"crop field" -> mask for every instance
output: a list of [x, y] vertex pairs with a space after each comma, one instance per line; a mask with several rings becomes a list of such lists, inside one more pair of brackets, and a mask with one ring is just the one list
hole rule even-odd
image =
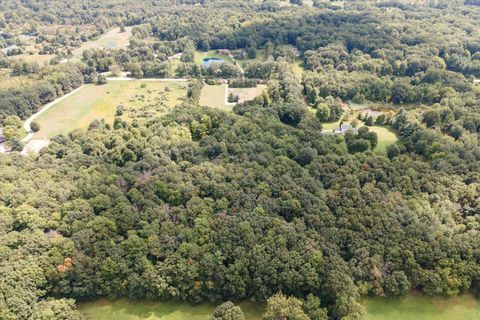
[[[185, 303], [177, 302], [132, 301], [124, 299], [112, 301], [101, 299], [94, 302], [83, 303], [79, 305], [79, 310], [90, 320], [162, 320], [206, 320], [214, 311], [215, 305], [205, 303], [203, 304], [192, 305]], [[246, 320], [260, 320], [264, 306], [246, 302], [243, 303], [239, 303], [246, 317]]]
[[39, 139], [50, 138], [61, 133], [65, 134], [74, 129], [87, 127], [95, 119], [103, 119], [108, 123], [112, 124], [118, 106], [123, 106], [124, 112], [122, 117], [127, 120], [142, 117], [154, 117], [161, 114], [181, 102], [180, 98], [185, 97], [187, 82], [144, 82], [140, 81], [111, 81], [104, 85], [87, 85], [66, 99], [61, 101], [40, 115], [36, 120], [40, 125], [41, 129], [35, 134], [34, 138]]

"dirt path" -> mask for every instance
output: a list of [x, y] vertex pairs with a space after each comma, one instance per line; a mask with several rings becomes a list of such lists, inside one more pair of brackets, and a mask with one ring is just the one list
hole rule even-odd
[[228, 54], [228, 55], [232, 60], [236, 66], [238, 66], [242, 75], [243, 78], [244, 76], [244, 71], [240, 63], [238, 63], [238, 62], [231, 53], [229, 49]]
[[189, 81], [189, 79], [181, 78], [140, 78], [140, 79], [123, 76], [119, 77], [109, 77], [108, 76], [107, 81], [136, 81], [155, 82], [185, 82]]
[[54, 105], [59, 102], [65, 99], [74, 94], [78, 91], [83, 87], [83, 85], [79, 87], [68, 93], [49, 103], [45, 105], [36, 113], [30, 116], [25, 122], [23, 126], [24, 128], [27, 132], [28, 133], [26, 137], [22, 139], [22, 142], [26, 143], [32, 139], [34, 135], [34, 133], [31, 129], [31, 124], [33, 120], [34, 120], [40, 115]]

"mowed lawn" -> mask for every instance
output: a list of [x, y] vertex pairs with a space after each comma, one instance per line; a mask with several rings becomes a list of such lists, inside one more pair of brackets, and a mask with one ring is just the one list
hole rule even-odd
[[383, 126], [371, 126], [368, 130], [377, 133], [378, 141], [378, 143], [374, 151], [381, 153], [386, 153], [386, 148], [390, 145], [394, 144], [398, 141], [398, 137], [397, 135], [391, 128]]
[[262, 84], [260, 84], [253, 88], [228, 88], [228, 92], [227, 94], [228, 96], [231, 92], [233, 95], [238, 95], [239, 97], [239, 102], [241, 103], [247, 101], [253, 100], [256, 97], [261, 95], [267, 88], [267, 86]]
[[471, 295], [467, 295], [451, 298], [433, 298], [424, 296], [417, 294], [411, 294], [403, 298], [368, 298], [363, 303], [367, 311], [366, 320], [455, 320], [480, 319], [480, 302]]
[[[374, 132], [377, 134], [378, 141], [377, 145], [374, 150], [376, 153], [385, 154], [386, 152], [386, 148], [390, 145], [397, 143], [399, 139], [395, 131], [388, 127], [384, 126], [375, 125], [373, 126], [369, 126], [369, 131]], [[327, 123], [322, 123], [322, 130], [326, 132], [339, 128], [340, 120], [339, 121]], [[359, 127], [364, 126], [363, 122], [360, 122]], [[347, 121], [345, 124], [349, 124]]]
[[201, 92], [199, 104], [203, 106], [207, 106], [224, 110], [231, 110], [232, 106], [226, 105], [226, 95], [225, 97], [226, 89], [226, 84], [216, 85], [212, 85], [204, 84]]
[[[101, 299], [93, 302], [80, 303], [78, 309], [90, 320], [207, 320], [212, 314], [216, 305], [206, 303], [202, 304], [192, 305], [182, 302], [135, 301], [124, 299], [114, 301], [110, 301], [105, 299]], [[260, 320], [265, 306], [248, 302], [239, 303], [245, 315], [247, 320]]]
[[[34, 121], [40, 123], [41, 130], [34, 135], [36, 139], [52, 138], [54, 136], [60, 134], [66, 134], [74, 129], [81, 128], [87, 128], [92, 121], [96, 119], [100, 120], [103, 119], [108, 123], [112, 124], [117, 110], [117, 106], [121, 105], [130, 110], [143, 107], [148, 104], [157, 104], [161, 93], [165, 94], [165, 89], [168, 85], [170, 91], [166, 94], [168, 98], [165, 103], [168, 107], [172, 107], [180, 103], [180, 98], [186, 95], [186, 91], [187, 83], [175, 82], [144, 82], [140, 81], [110, 81], [104, 85], [87, 85], [71, 96], [59, 102], [43, 113]], [[123, 118], [129, 118], [126, 114]]]

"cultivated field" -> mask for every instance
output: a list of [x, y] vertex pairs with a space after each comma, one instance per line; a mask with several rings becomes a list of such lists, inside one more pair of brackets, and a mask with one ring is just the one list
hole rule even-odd
[[[191, 305], [186, 303], [178, 302], [131, 301], [124, 299], [113, 301], [102, 299], [94, 302], [84, 303], [79, 304], [79, 309], [89, 320], [138, 320], [142, 319], [155, 320], [206, 320], [214, 311], [215, 305], [205, 303], [201, 304]], [[246, 302], [243, 303], [239, 303], [246, 317], [246, 320], [260, 320], [264, 306]]]
[[86, 128], [94, 119], [103, 119], [108, 123], [112, 124], [118, 106], [124, 106], [123, 118], [128, 120], [139, 117], [153, 117], [166, 111], [171, 107], [182, 101], [178, 100], [186, 94], [187, 83], [175, 82], [162, 82], [122, 81], [111, 81], [104, 85], [87, 85], [66, 99], [61, 101], [40, 115], [36, 120], [40, 125], [41, 130], [35, 134], [34, 139], [50, 138], [61, 133], [65, 134], [76, 128]]

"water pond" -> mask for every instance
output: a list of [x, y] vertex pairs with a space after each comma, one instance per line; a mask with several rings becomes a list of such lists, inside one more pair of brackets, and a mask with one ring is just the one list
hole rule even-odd
[[211, 57], [207, 57], [202, 60], [202, 63], [204, 67], [208, 68], [213, 64], [220, 64], [225, 62], [225, 60], [221, 58]]

